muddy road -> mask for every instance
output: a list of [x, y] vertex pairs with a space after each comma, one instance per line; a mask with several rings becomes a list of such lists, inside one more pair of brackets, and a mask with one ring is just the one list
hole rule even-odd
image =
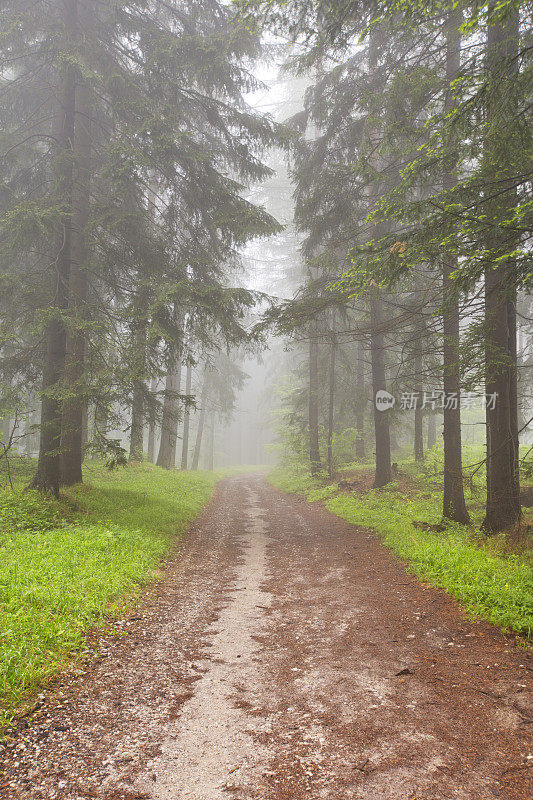
[[100, 637], [97, 654], [46, 691], [30, 724], [23, 720], [1, 754], [0, 796], [6, 800], [98, 798], [105, 800], [400, 800], [522, 800], [533, 797], [533, 759], [532, 658], [490, 625], [472, 624], [446, 593], [421, 585], [379, 544], [375, 535], [339, 520], [317, 506], [279, 493], [257, 475], [223, 480], [203, 516], [192, 527], [164, 568], [163, 578], [145, 592], [139, 609], [115, 625], [115, 634]]

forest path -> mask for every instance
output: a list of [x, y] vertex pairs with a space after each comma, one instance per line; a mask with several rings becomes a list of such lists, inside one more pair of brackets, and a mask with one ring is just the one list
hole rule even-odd
[[0, 797], [6, 800], [34, 799], [169, 800], [446, 800], [515, 800], [533, 797], [532, 658], [491, 626], [470, 623], [455, 602], [442, 592], [418, 583], [379, 543], [375, 535], [345, 523], [318, 506], [277, 492], [260, 476], [243, 476], [222, 481], [204, 515], [191, 528], [166, 566], [163, 579], [144, 593], [140, 610], [114, 626], [126, 636], [100, 636], [98, 657], [51, 688], [30, 726], [21, 725], [3, 755]]

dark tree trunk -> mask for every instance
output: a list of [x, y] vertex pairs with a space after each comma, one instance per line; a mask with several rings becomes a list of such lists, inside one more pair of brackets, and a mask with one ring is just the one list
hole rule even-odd
[[[385, 356], [385, 342], [382, 323], [382, 304], [380, 289], [376, 287], [370, 291], [370, 306], [372, 386], [374, 409], [374, 421], [376, 468], [374, 482], [376, 488], [382, 487], [392, 480], [391, 463], [391, 443], [389, 419], [389, 410], [379, 410], [376, 401], [378, 392], [386, 391]], [[382, 137], [381, 124], [371, 117], [367, 121], [367, 142], [369, 163], [376, 173], [382, 173], [383, 166], [379, 151], [379, 145]], [[378, 64], [382, 38], [385, 30], [378, 24], [373, 26], [370, 36], [368, 57], [370, 74], [374, 72]], [[379, 176], [367, 190], [370, 210], [374, 210], [382, 189], [382, 180]], [[382, 222], [374, 225], [370, 238], [378, 241], [384, 232]]]
[[144, 396], [145, 386], [143, 381], [139, 380], [135, 380], [133, 384], [132, 411], [130, 435], [130, 446], [129, 457], [130, 461], [143, 461], [144, 406]]
[[130, 437], [130, 448], [129, 457], [130, 461], [143, 461], [143, 441], [145, 409], [144, 397], [146, 389], [144, 378], [146, 370], [147, 328], [147, 322], [142, 317], [146, 303], [146, 294], [142, 289], [138, 294], [135, 312], [142, 316], [132, 324], [133, 342], [133, 368], [131, 422]]
[[309, 447], [311, 474], [316, 476], [319, 472], [321, 467], [320, 460], [319, 435], [319, 381], [318, 358], [318, 338], [315, 328], [310, 331], [309, 352]]
[[[487, 236], [487, 258], [489, 262], [485, 271], [485, 389], [487, 397], [486, 423], [487, 427], [487, 501], [483, 529], [488, 533], [495, 533], [513, 528], [521, 519], [518, 449], [516, 310], [516, 291], [514, 287], [514, 260], [504, 256], [516, 243], [509, 240], [511, 233], [494, 223]], [[518, 70], [518, 47], [519, 13], [514, 10], [503, 19], [488, 27], [486, 60], [488, 83], [486, 114], [485, 161], [489, 174], [502, 176], [502, 159], [499, 123], [504, 113], [513, 120], [515, 112], [512, 85]], [[488, 203], [488, 220], [497, 219], [503, 210], [510, 212], [517, 197], [511, 180], [506, 192], [498, 192], [498, 197]]]
[[520, 379], [521, 376], [525, 377], [525, 370], [528, 366], [523, 343], [523, 325], [516, 319], [517, 364], [517, 424], [519, 432], [519, 440], [524, 432], [528, 421], [526, 417], [527, 399], [524, 389], [524, 384]]
[[328, 413], [328, 440], [327, 445], [328, 473], [330, 478], [333, 478], [334, 471], [333, 456], [334, 417], [335, 391], [335, 371], [336, 349], [336, 344], [334, 336], [331, 343], [329, 377], [329, 390]]
[[356, 430], [358, 435], [355, 452], [357, 460], [364, 460], [366, 455], [365, 450], [364, 429], [365, 421], [366, 399], [365, 374], [364, 342], [361, 338], [358, 342], [357, 353], [356, 386]]
[[[59, 203], [63, 214], [62, 224], [57, 236], [57, 243], [51, 267], [52, 293], [51, 308], [57, 312], [51, 315], [46, 328], [46, 349], [43, 368], [40, 443], [37, 471], [29, 487], [59, 495], [60, 474], [61, 422], [62, 410], [61, 395], [64, 372], [66, 348], [66, 332], [62, 317], [68, 305], [68, 286], [71, 263], [72, 199], [73, 191], [73, 151], [76, 99], [75, 69], [66, 58], [61, 60], [61, 72], [57, 74], [58, 81], [57, 90], [58, 103], [57, 166], [56, 184]], [[76, 35], [77, 19], [77, 0], [62, 0], [60, 6], [63, 13], [64, 27], [63, 50], [68, 53]]]
[[204, 379], [200, 401], [200, 413], [199, 418], [192, 464], [192, 470], [198, 470], [205, 420], [206, 404], [208, 393], [208, 379], [206, 374]]
[[[519, 522], [521, 515], [519, 477], [516, 366], [516, 320], [514, 302], [501, 297], [504, 278], [497, 269], [487, 270], [485, 286], [486, 364], [486, 378], [485, 389], [488, 400], [486, 413], [487, 435], [487, 503], [483, 529], [492, 534], [509, 529]], [[496, 400], [492, 408], [492, 396]]]
[[[65, 373], [69, 388], [73, 387], [76, 396], [72, 397], [69, 390], [69, 397], [63, 402], [60, 464], [61, 474], [61, 485], [68, 486], [82, 482], [82, 467], [84, 451], [83, 438], [83, 423], [87, 403], [85, 390], [82, 385], [84, 379], [85, 337], [83, 331], [67, 335], [67, 357]], [[76, 281], [78, 288], [82, 282]]]
[[[181, 466], [181, 470], [186, 470], [188, 466], [189, 436], [190, 430], [190, 407], [187, 402], [184, 414], [183, 437], [182, 443]], [[192, 367], [190, 363], [187, 364], [185, 395], [188, 397], [190, 396], [192, 383]]]
[[436, 418], [435, 414], [430, 413], [427, 417], [427, 449], [430, 450], [435, 446], [436, 442]]
[[509, 338], [508, 343], [510, 366], [509, 382], [510, 404], [510, 425], [512, 444], [510, 453], [511, 461], [511, 468], [516, 470], [516, 474], [518, 497], [520, 494], [519, 471], [519, 402], [518, 379], [518, 358], [517, 325], [516, 293], [514, 293], [513, 299], [508, 301], [508, 310], [507, 308]]
[[[422, 388], [419, 384], [415, 389], [416, 403], [414, 413], [414, 455], [415, 461], [420, 462], [424, 460], [423, 418], [423, 392]], [[418, 380], [422, 377], [423, 369], [423, 360], [420, 346], [417, 344], [415, 351], [414, 363], [415, 375]]]
[[[82, 481], [83, 443], [83, 422], [87, 407], [87, 395], [85, 373], [86, 336], [83, 327], [87, 289], [87, 266], [88, 252], [87, 231], [90, 209], [91, 145], [91, 115], [89, 90], [86, 85], [79, 85], [76, 90], [76, 117], [74, 139], [75, 172], [73, 186], [72, 258], [69, 285], [69, 328], [67, 332], [65, 376], [68, 394], [63, 404], [62, 417], [60, 466], [61, 470], [61, 483], [68, 486]], [[85, 5], [85, 13], [91, 10]]]
[[[461, 410], [460, 393], [461, 387], [459, 346], [460, 342], [460, 319], [457, 295], [452, 275], [457, 268], [457, 257], [453, 253], [445, 258], [443, 268], [443, 386], [445, 400], [443, 414], [444, 474], [443, 517], [467, 525], [470, 521], [465, 502], [462, 466], [461, 430]], [[457, 8], [450, 11], [446, 27], [447, 48], [446, 53], [446, 67], [447, 87], [445, 95], [445, 109], [451, 113], [456, 103], [452, 83], [457, 77], [460, 71], [460, 60], [462, 11]], [[443, 189], [454, 188], [456, 181], [456, 155], [453, 153], [443, 175]]]
[[153, 378], [151, 384], [150, 390], [151, 398], [151, 404], [149, 412], [149, 424], [147, 448], [147, 459], [150, 463], [154, 463], [155, 457], [156, 420], [157, 422], [156, 404], [157, 379]]
[[176, 348], [172, 346], [169, 358], [169, 369], [166, 378], [163, 404], [160, 445], [156, 465], [169, 470], [175, 466], [177, 437], [179, 418], [179, 397], [181, 385], [181, 371], [182, 367], [181, 360], [177, 356]]
[[377, 392], [386, 391], [386, 380], [384, 358], [384, 335], [382, 329], [382, 306], [381, 299], [378, 294], [379, 289], [372, 290], [371, 303], [371, 347], [372, 381], [374, 404], [374, 419], [376, 467], [374, 485], [377, 489], [392, 481], [391, 462], [391, 449], [389, 419], [389, 410], [378, 410], [376, 402]]
[[[166, 469], [174, 468], [176, 464], [176, 453], [179, 421], [180, 417], [180, 398], [183, 346], [170, 342], [168, 356], [168, 369], [166, 380], [163, 404], [160, 446], [156, 465]], [[178, 320], [178, 310], [174, 308], [174, 320], [183, 330], [183, 316]]]
[[462, 466], [460, 399], [461, 384], [460, 379], [459, 344], [459, 312], [455, 292], [455, 287], [451, 274], [456, 268], [456, 262], [452, 263], [448, 262], [444, 267], [443, 278], [443, 293], [445, 298], [445, 307], [443, 313], [443, 389], [446, 402], [443, 411], [444, 475], [443, 517], [467, 525], [470, 521], [465, 502]]

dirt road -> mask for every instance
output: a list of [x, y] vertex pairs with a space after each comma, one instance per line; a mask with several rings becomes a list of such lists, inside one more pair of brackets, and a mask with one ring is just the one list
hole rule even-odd
[[381, 547], [374, 535], [343, 522], [315, 505], [281, 495], [259, 476], [232, 478], [220, 484], [210, 505], [165, 566], [164, 579], [145, 593], [141, 609], [114, 627], [125, 635], [101, 637], [99, 656], [48, 691], [31, 725], [21, 727], [2, 754], [1, 797], [7, 800], [43, 799], [162, 800], [415, 800], [513, 800], [533, 797], [532, 686], [533, 662], [528, 653], [488, 625], [470, 624], [457, 605], [442, 592], [421, 585]]

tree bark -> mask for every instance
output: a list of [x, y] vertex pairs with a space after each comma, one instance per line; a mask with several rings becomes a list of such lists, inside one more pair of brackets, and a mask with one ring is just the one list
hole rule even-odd
[[[68, 286], [72, 255], [71, 247], [73, 182], [73, 151], [76, 99], [75, 67], [64, 57], [57, 75], [58, 118], [56, 182], [57, 194], [63, 217], [57, 237], [56, 247], [51, 267], [52, 290], [51, 315], [46, 327], [46, 347], [43, 369], [39, 456], [37, 470], [30, 487], [58, 495], [60, 482], [61, 422], [62, 411], [61, 394], [63, 382], [66, 350], [66, 332], [62, 317], [68, 305]], [[77, 0], [60, 0], [59, 4], [64, 22], [64, 36], [60, 45], [65, 53], [69, 53], [76, 35], [77, 21]]]
[[459, 325], [459, 311], [457, 301], [454, 296], [455, 288], [451, 274], [457, 267], [456, 262], [447, 258], [443, 272], [443, 294], [445, 298], [445, 307], [443, 311], [443, 386], [445, 401], [443, 412], [444, 474], [443, 517], [467, 525], [470, 521], [466, 507], [463, 482], [461, 437], [460, 394], [461, 385], [460, 376], [459, 345], [460, 330]]
[[179, 397], [181, 385], [181, 358], [178, 358], [176, 348], [172, 346], [169, 358], [169, 370], [166, 377], [163, 405], [160, 445], [156, 465], [169, 470], [175, 466], [177, 437], [179, 418]]
[[[415, 389], [416, 402], [414, 412], [414, 456], [416, 462], [424, 462], [423, 416], [423, 390], [419, 383]], [[416, 379], [420, 379], [423, 372], [423, 361], [421, 349], [418, 341], [415, 347], [414, 366]]]
[[129, 458], [130, 461], [142, 461], [144, 453], [144, 396], [145, 386], [143, 381], [135, 379], [133, 383], [133, 391], [131, 411], [130, 445]]
[[365, 447], [364, 432], [366, 401], [365, 372], [364, 347], [364, 341], [359, 338], [357, 349], [356, 387], [356, 429], [358, 436], [355, 450], [356, 460], [365, 460]]
[[[371, 342], [372, 386], [373, 393], [376, 467], [374, 485], [377, 489], [392, 481], [391, 462], [391, 445], [389, 419], [390, 410], [379, 410], [376, 402], [377, 392], [386, 390], [386, 381], [384, 351], [385, 343], [382, 325], [382, 303], [379, 286], [370, 290]], [[371, 116], [367, 122], [366, 138], [369, 149], [368, 160], [374, 170], [379, 174], [383, 166], [378, 150], [382, 136], [379, 124]], [[377, 69], [383, 31], [379, 25], [375, 25], [370, 32], [368, 59], [370, 74]], [[368, 192], [369, 209], [374, 211], [382, 186], [378, 177]], [[382, 234], [382, 224], [374, 224], [373, 236], [377, 241]]]
[[150, 463], [154, 463], [155, 459], [155, 449], [156, 423], [157, 417], [155, 404], [156, 402], [157, 378], [153, 378], [150, 386], [151, 402], [152, 402], [149, 413], [149, 424], [147, 448], [147, 459]]
[[[443, 412], [444, 474], [443, 517], [467, 525], [470, 521], [465, 502], [462, 466], [461, 428], [461, 383], [459, 347], [460, 343], [460, 319], [458, 301], [452, 273], [457, 269], [457, 256], [452, 253], [444, 257], [442, 282], [443, 298], [443, 388], [445, 401]], [[460, 72], [460, 62], [462, 11], [457, 7], [449, 12], [446, 28], [446, 74], [447, 86], [445, 94], [445, 110], [451, 113], [455, 107], [456, 101], [452, 84]], [[443, 189], [452, 189], [456, 182], [457, 155], [453, 153], [443, 175]]]
[[132, 396], [129, 461], [142, 461], [144, 453], [144, 417], [145, 409], [144, 396], [146, 389], [144, 378], [146, 370], [147, 328], [147, 323], [143, 316], [147, 298], [145, 290], [141, 289], [137, 294], [134, 312], [140, 315], [132, 324], [133, 345], [132, 364], [133, 369], [132, 386]]
[[523, 325], [519, 323], [517, 318], [516, 323], [517, 361], [517, 422], [519, 433], [519, 441], [525, 432], [525, 428], [527, 424], [527, 419], [525, 413], [527, 405], [527, 397], [525, 397], [524, 386], [522, 380], [525, 372], [524, 369], [528, 366], [525, 354], [523, 340]]
[[[187, 470], [188, 466], [189, 437], [190, 429], [190, 408], [187, 403], [184, 413], [183, 436], [182, 444], [181, 465], [181, 470]], [[190, 363], [187, 364], [185, 393], [188, 398], [191, 392], [192, 378], [192, 367]]]
[[334, 471], [333, 456], [334, 417], [335, 391], [335, 370], [336, 348], [335, 336], [333, 332], [330, 352], [329, 385], [328, 418], [328, 435], [327, 448], [328, 470], [329, 477], [333, 478]]
[[192, 464], [192, 470], [198, 470], [201, 449], [205, 420], [206, 404], [208, 393], [208, 378], [206, 373], [204, 378], [200, 402], [200, 414], [199, 418]]
[[[74, 136], [74, 153], [76, 173], [74, 177], [73, 188], [72, 261], [70, 272], [69, 289], [69, 328], [67, 332], [66, 349], [65, 381], [68, 392], [63, 404], [62, 415], [60, 467], [61, 471], [61, 484], [68, 486], [82, 482], [83, 442], [83, 421], [87, 406], [87, 395], [85, 373], [86, 336], [83, 327], [87, 289], [87, 266], [88, 254], [87, 229], [89, 222], [90, 204], [91, 150], [91, 122], [90, 95], [88, 87], [82, 84], [76, 88], [76, 112]], [[91, 11], [85, 3], [84, 15]]]
[[371, 344], [372, 382], [374, 402], [374, 417], [376, 468], [375, 472], [374, 487], [379, 488], [392, 481], [391, 462], [391, 451], [389, 417], [390, 410], [379, 410], [375, 401], [378, 391], [386, 391], [386, 379], [384, 359], [384, 337], [382, 329], [382, 304], [378, 288], [371, 292]]
[[316, 476], [319, 472], [321, 467], [320, 458], [319, 435], [319, 381], [318, 358], [318, 338], [316, 330], [313, 327], [310, 332], [309, 349], [309, 449], [311, 474]]
[[[170, 341], [168, 355], [168, 370], [166, 378], [163, 406], [160, 445], [157, 461], [157, 465], [166, 469], [174, 468], [176, 464], [176, 452], [178, 432], [178, 427], [180, 416], [180, 397], [183, 348], [183, 344], [178, 345]], [[183, 330], [184, 317], [178, 318], [178, 308], [173, 309], [174, 320]]]
[[[488, 533], [495, 533], [513, 528], [521, 519], [518, 449], [516, 310], [516, 291], [514, 283], [514, 260], [506, 255], [510, 248], [509, 233], [495, 222], [490, 226], [487, 237], [487, 258], [490, 262], [485, 271], [485, 392], [488, 400], [486, 414], [487, 436], [487, 493], [486, 512], [482, 527]], [[499, 176], [501, 183], [507, 191], [488, 203], [487, 221], [498, 220], [502, 211], [511, 210], [516, 199], [512, 181], [505, 187], [506, 170], [502, 165], [500, 121], [504, 114], [510, 119], [514, 118], [513, 88], [512, 83], [518, 73], [518, 46], [519, 10], [513, 10], [504, 18], [488, 26], [486, 58], [487, 70], [487, 88], [485, 154], [486, 169], [493, 175]], [[493, 406], [490, 400], [493, 396], [495, 400]]]

